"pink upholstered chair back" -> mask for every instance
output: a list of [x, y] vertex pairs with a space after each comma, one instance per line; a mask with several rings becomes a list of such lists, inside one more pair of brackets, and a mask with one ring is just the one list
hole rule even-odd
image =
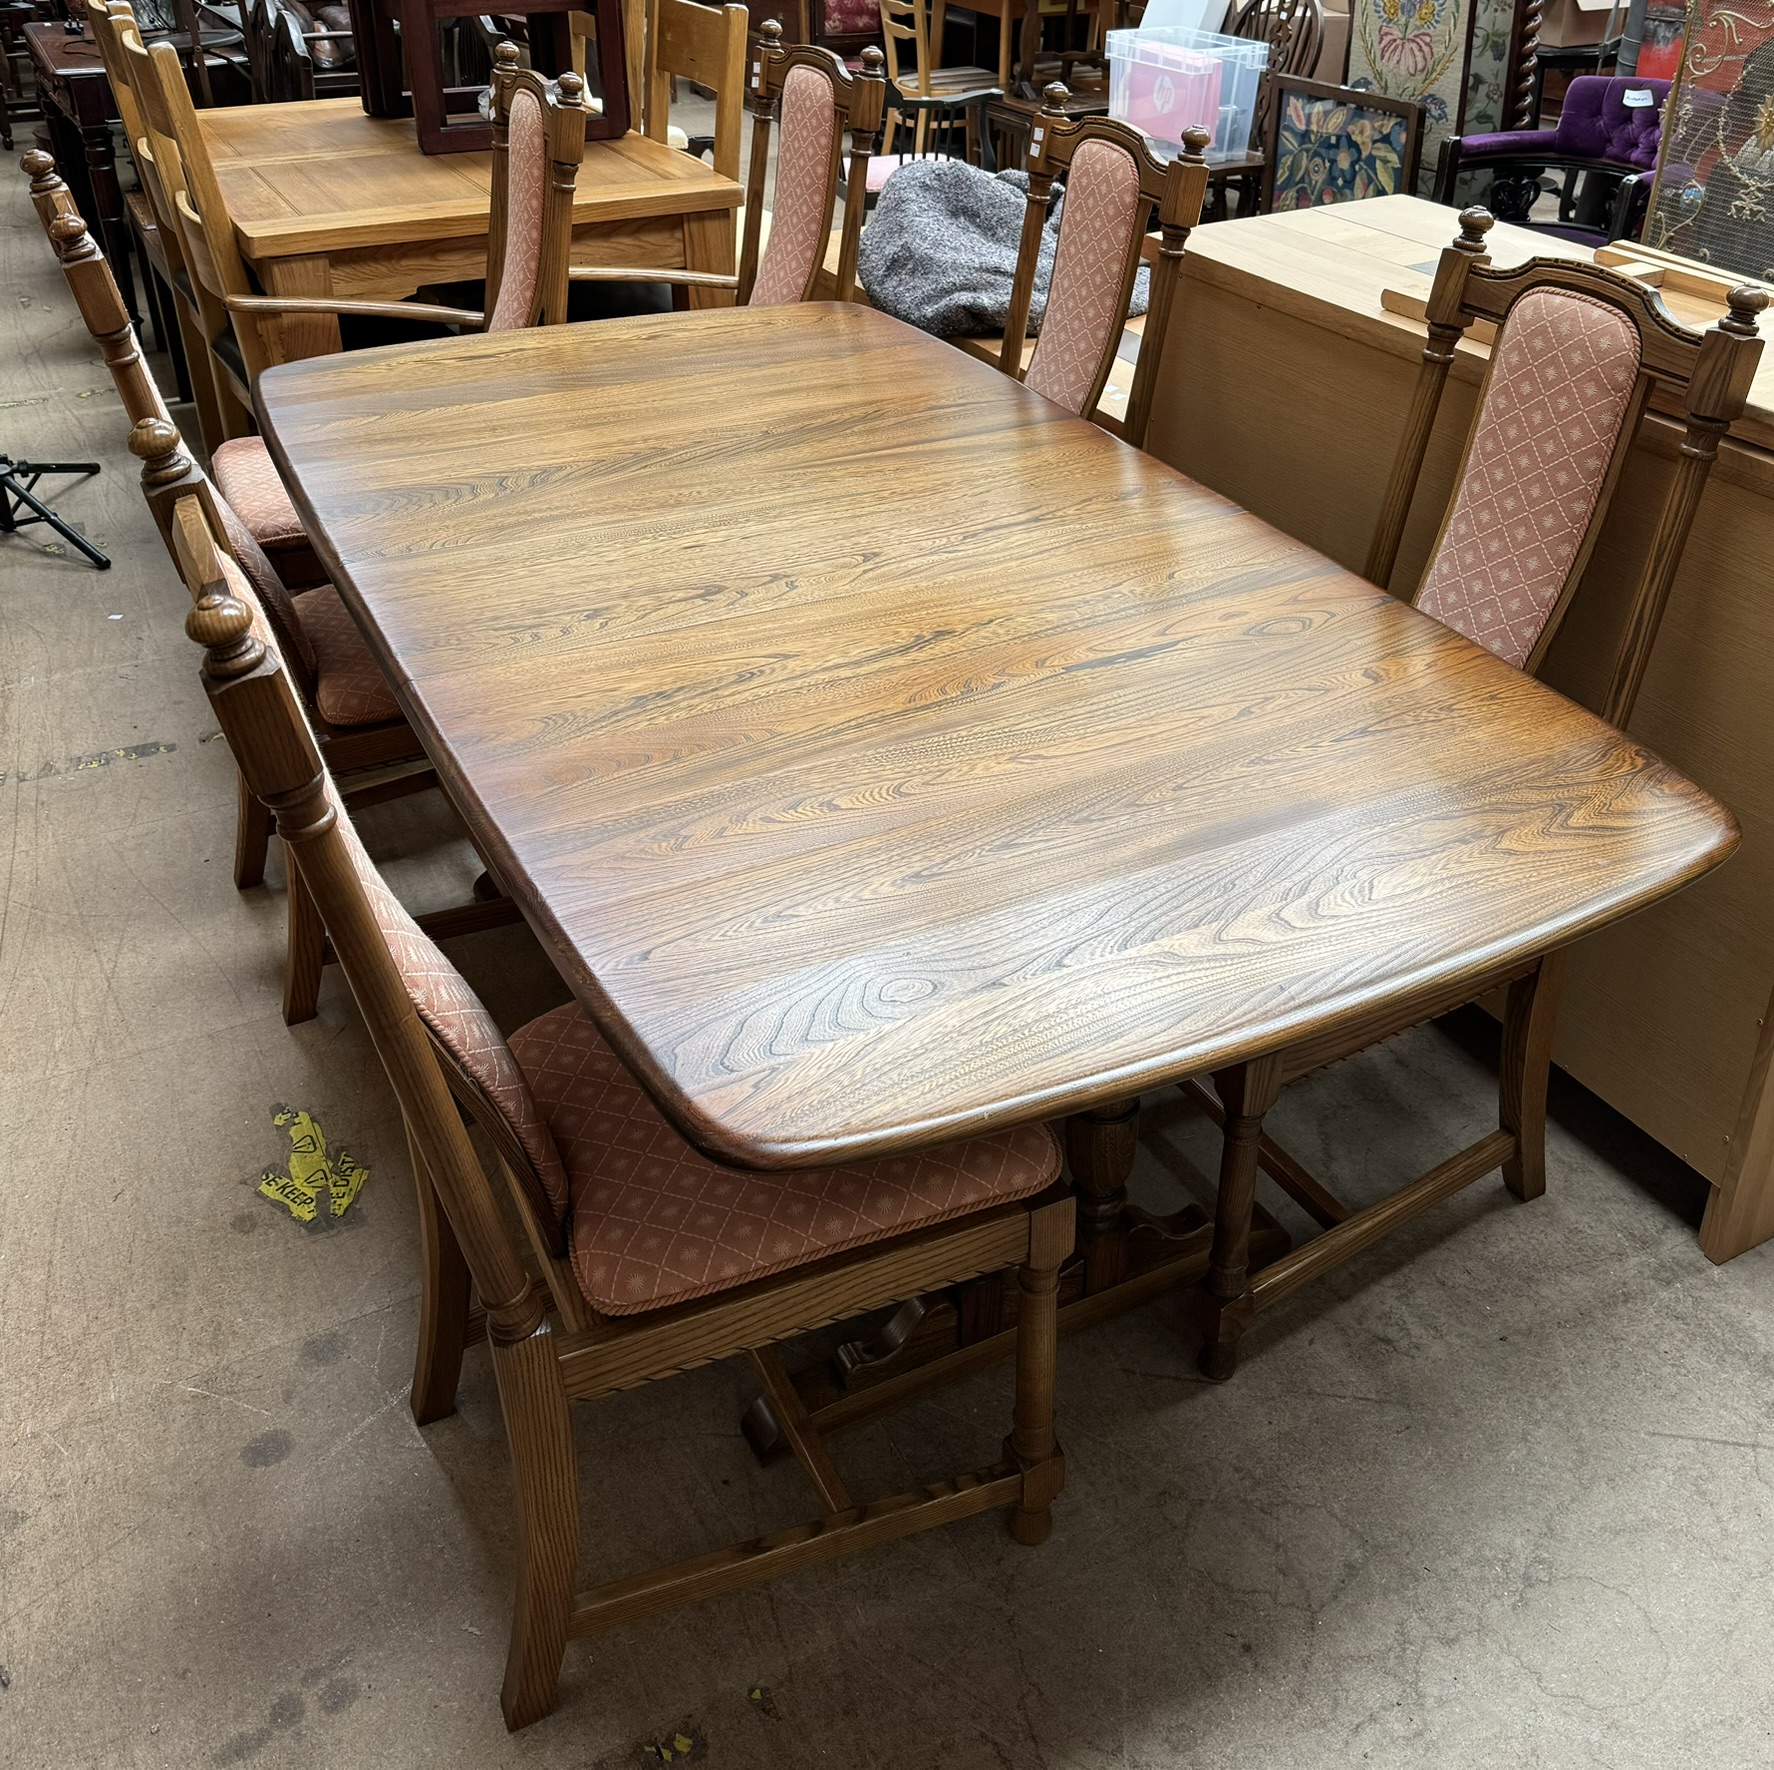
[[491, 94], [493, 122], [492, 200], [489, 220], [486, 330], [493, 332], [562, 321], [566, 316], [576, 178], [583, 156], [587, 113], [581, 77], [569, 72], [552, 82], [533, 70], [520, 68], [516, 45], [502, 42], [495, 47]]
[[1576, 565], [1628, 421], [1642, 361], [1638, 330], [1624, 311], [1573, 290], [1539, 287], [1522, 295], [1511, 310], [1497, 342], [1479, 414], [1444, 527], [1416, 605], [1520, 668], [1533, 651]]
[[506, 183], [506, 220], [503, 264], [496, 297], [485, 327], [491, 333], [530, 325], [534, 317], [543, 244], [544, 210], [549, 174], [548, 145], [541, 106], [532, 92], [520, 88], [512, 98], [509, 114]]
[[[1096, 419], [1143, 447], [1186, 242], [1201, 213], [1210, 173], [1203, 155], [1211, 136], [1201, 127], [1185, 128], [1181, 154], [1160, 162], [1141, 133], [1113, 118], [1068, 116], [1070, 94], [1057, 81], [1045, 88], [1044, 104], [1031, 125], [1028, 194], [999, 367], [1071, 414]], [[1143, 336], [1122, 420], [1097, 412], [1120, 348], [1149, 224], [1155, 215], [1158, 229]], [[1065, 178], [1063, 205], [1044, 319], [1024, 373], [1026, 339], [1056, 177]]]
[[749, 304], [755, 306], [790, 304], [803, 300], [824, 257], [831, 226], [837, 165], [834, 147], [838, 124], [832, 80], [817, 67], [802, 65], [789, 70], [782, 89], [777, 174], [770, 236], [762, 256]]
[[[833, 293], [839, 301], [851, 298], [863, 215], [869, 158], [878, 142], [885, 105], [884, 61], [879, 48], [864, 49], [860, 69], [852, 70], [829, 51], [812, 45], [784, 46], [780, 22], [767, 18], [761, 26], [745, 101], [752, 123], [752, 143], [737, 291], [741, 303], [758, 306], [792, 304], [812, 297], [827, 255], [845, 135], [849, 134], [849, 170]], [[762, 234], [772, 131], [780, 127], [769, 241]]]
[[1082, 415], [1094, 401], [1098, 366], [1125, 324], [1124, 275], [1127, 257], [1148, 206], [1142, 197], [1139, 170], [1132, 155], [1108, 140], [1085, 141], [1073, 156], [1067, 182], [1045, 318], [1025, 376], [1025, 384], [1071, 412]]
[[1450, 370], [1462, 337], [1476, 321], [1496, 329], [1490, 365], [1451, 501], [1412, 601], [1420, 608], [1529, 674], [1540, 669], [1581, 579], [1652, 393], [1683, 411], [1685, 437], [1639, 572], [1598, 708], [1605, 720], [1623, 727], [1631, 716], [1704, 485], [1725, 433], [1746, 406], [1762, 349], [1757, 323], [1770, 298], [1752, 285], [1727, 290], [1724, 315], [1703, 333], [1678, 323], [1653, 288], [1606, 267], [1576, 260], [1539, 258], [1496, 268], [1486, 250], [1493, 217], [1477, 206], [1460, 213], [1458, 237], [1441, 254], [1426, 306], [1426, 335], [1418, 376], [1363, 571], [1372, 584], [1390, 588]]

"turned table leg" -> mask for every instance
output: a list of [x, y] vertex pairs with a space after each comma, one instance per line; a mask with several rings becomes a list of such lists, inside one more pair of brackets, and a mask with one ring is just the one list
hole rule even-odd
[[1067, 1160], [1078, 1201], [1077, 1248], [1085, 1263], [1087, 1295], [1113, 1286], [1123, 1277], [1125, 1240], [1124, 1209], [1137, 1148], [1140, 1101], [1136, 1098], [1107, 1104], [1073, 1116], [1066, 1121], [1065, 1140]]
[[1225, 1116], [1213, 1241], [1208, 1270], [1198, 1293], [1204, 1340], [1198, 1362], [1203, 1374], [1216, 1381], [1228, 1379], [1236, 1367], [1236, 1344], [1254, 1314], [1249, 1295], [1249, 1244], [1262, 1121], [1281, 1089], [1280, 1054], [1271, 1054], [1216, 1073], [1213, 1079]]

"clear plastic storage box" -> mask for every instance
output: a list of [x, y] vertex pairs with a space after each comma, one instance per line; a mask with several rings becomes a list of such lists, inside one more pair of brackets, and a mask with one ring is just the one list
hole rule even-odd
[[1144, 132], [1160, 157], [1172, 158], [1181, 151], [1182, 132], [1193, 124], [1208, 128], [1213, 139], [1204, 156], [1212, 164], [1238, 158], [1250, 151], [1257, 90], [1269, 58], [1269, 44], [1205, 31], [1175, 28], [1141, 29], [1108, 32], [1107, 51], [1110, 63], [1110, 115]]

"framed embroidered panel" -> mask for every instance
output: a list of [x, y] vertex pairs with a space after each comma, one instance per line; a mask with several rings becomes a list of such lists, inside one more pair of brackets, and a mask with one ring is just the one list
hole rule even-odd
[[1774, 282], [1774, 0], [1691, 0], [1684, 52], [1666, 108], [1658, 168], [1644, 237], [1646, 244], [1753, 278]]

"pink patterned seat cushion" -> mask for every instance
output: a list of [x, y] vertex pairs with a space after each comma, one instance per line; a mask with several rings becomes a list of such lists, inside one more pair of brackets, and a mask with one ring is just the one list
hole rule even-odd
[[1519, 668], [1526, 662], [1557, 602], [1587, 530], [1629, 409], [1641, 358], [1637, 330], [1626, 316], [1602, 301], [1574, 292], [1540, 287], [1518, 299], [1504, 323], [1464, 472], [1441, 544], [1417, 598], [1417, 606]]
[[507, 190], [504, 257], [496, 303], [485, 325], [488, 333], [520, 328], [531, 324], [540, 268], [545, 198], [548, 178], [548, 150], [542, 109], [532, 92], [521, 89], [513, 97], [508, 118]]
[[293, 599], [294, 616], [314, 658], [314, 702], [322, 718], [335, 727], [353, 727], [377, 724], [401, 717], [401, 708], [351, 616], [332, 586], [324, 584]]
[[1106, 141], [1091, 139], [1078, 148], [1071, 161], [1048, 300], [1039, 338], [1025, 376], [1025, 385], [1073, 413], [1083, 415], [1105, 354], [1114, 348], [1126, 319], [1121, 303], [1128, 253], [1143, 216], [1137, 165], [1128, 153]]
[[269, 551], [308, 545], [300, 519], [261, 436], [248, 436], [223, 441], [212, 453], [212, 474], [219, 490], [258, 544]]
[[632, 1315], [720, 1291], [850, 1249], [1039, 1192], [1058, 1175], [1060, 1154], [1051, 1132], [1039, 1124], [943, 1146], [935, 1150], [813, 1170], [767, 1174], [726, 1167], [699, 1154], [673, 1129], [577, 1006], [569, 1003], [513, 1033], [510, 1043], [565, 1163], [572, 1197], [572, 1265], [588, 1302], [605, 1315]]
[[817, 266], [822, 263], [831, 226], [833, 195], [829, 176], [836, 121], [832, 81], [812, 67], [792, 67], [782, 89], [778, 164], [770, 236], [758, 269], [750, 299], [750, 306], [791, 304], [800, 301]]

